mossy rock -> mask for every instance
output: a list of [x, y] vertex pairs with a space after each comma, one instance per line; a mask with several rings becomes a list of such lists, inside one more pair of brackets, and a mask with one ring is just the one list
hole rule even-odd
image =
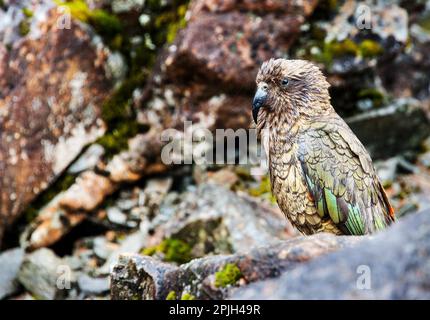
[[162, 241], [159, 245], [151, 247], [145, 248], [140, 252], [145, 255], [152, 256], [157, 253], [163, 253], [163, 260], [169, 262], [175, 262], [181, 264], [189, 262], [192, 258], [191, 250], [192, 250], [191, 246], [185, 242], [178, 239], [170, 238]]
[[359, 53], [362, 57], [367, 58], [377, 57], [377, 56], [381, 55], [384, 51], [383, 47], [377, 42], [373, 40], [368, 39], [364, 39], [359, 45]]
[[242, 274], [238, 266], [234, 264], [230, 263], [227, 263], [222, 269], [215, 273], [215, 286], [218, 287], [224, 288], [231, 285], [235, 285], [239, 280], [242, 276]]
[[365, 88], [367, 89], [362, 89], [358, 94], [358, 99], [361, 100], [368, 99], [372, 101], [372, 107], [378, 108], [384, 105], [386, 101], [386, 98], [384, 94], [379, 90], [375, 88]]
[[171, 290], [173, 291], [170, 291], [166, 297], [166, 300], [177, 300], [177, 296], [175, 291]]
[[19, 32], [21, 36], [26, 36], [30, 31], [30, 22], [28, 20], [24, 20], [20, 22], [19, 27]]
[[[32, 10], [28, 8], [23, 8], [22, 11], [25, 17], [28, 18], [32, 18], [34, 14]], [[0, 5], [1, 7], [1, 3]]]
[[[185, 292], [181, 295], [180, 300], [196, 300], [196, 297], [190, 293], [186, 292]], [[166, 300], [178, 300], [178, 297], [175, 291], [171, 290], [166, 297]]]
[[70, 12], [73, 18], [92, 25], [99, 34], [107, 36], [114, 36], [118, 33], [122, 31], [122, 25], [120, 20], [114, 15], [104, 10], [100, 9], [91, 10], [88, 6], [86, 2], [82, 0], [77, 0], [65, 2], [58, 0], [54, 0], [57, 5], [66, 7]]
[[193, 295], [187, 292], [186, 292], [182, 294], [181, 299], [182, 300], [196, 300], [196, 297]]

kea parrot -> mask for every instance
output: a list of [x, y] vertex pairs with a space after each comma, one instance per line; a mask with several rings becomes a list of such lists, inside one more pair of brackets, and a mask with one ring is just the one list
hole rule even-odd
[[271, 59], [262, 64], [256, 78], [257, 89], [252, 104], [252, 114], [267, 156], [272, 192], [280, 208], [288, 219], [301, 233], [308, 235], [320, 232], [327, 232], [339, 235], [363, 235], [373, 233], [385, 228], [395, 221], [394, 211], [374, 169], [371, 158], [363, 145], [340, 116], [335, 111], [330, 102], [329, 85], [320, 69], [312, 63], [304, 60]]

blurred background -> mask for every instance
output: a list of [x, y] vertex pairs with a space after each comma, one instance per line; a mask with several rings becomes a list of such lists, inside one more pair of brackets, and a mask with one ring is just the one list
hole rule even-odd
[[[178, 141], [184, 136], [184, 120], [192, 121], [194, 126], [210, 130], [252, 128], [251, 102], [255, 89], [255, 76], [262, 61], [275, 57], [312, 60], [321, 68], [331, 85], [332, 104], [369, 150], [399, 219], [430, 206], [430, 1], [244, 0], [15, 0], [0, 0], [0, 299], [59, 299], [226, 298], [230, 293], [229, 288], [276, 276], [291, 266], [290, 256], [281, 257], [279, 241], [298, 237], [297, 233], [281, 214], [271, 194], [268, 176], [252, 174], [252, 165], [170, 165], [162, 162], [160, 133], [169, 128], [178, 129]], [[312, 240], [295, 239], [295, 264], [344, 245], [318, 237]], [[191, 272], [186, 267], [160, 287], [155, 284], [162, 274], [182, 264], [205, 256]], [[241, 254], [255, 247], [274, 244], [266, 253]], [[109, 275], [120, 254], [126, 252], [137, 255], [122, 259], [113, 272], [111, 289]], [[194, 147], [212, 148], [203, 142], [195, 142]], [[148, 255], [152, 272], [147, 271], [144, 261]], [[149, 278], [151, 291], [142, 285]]]

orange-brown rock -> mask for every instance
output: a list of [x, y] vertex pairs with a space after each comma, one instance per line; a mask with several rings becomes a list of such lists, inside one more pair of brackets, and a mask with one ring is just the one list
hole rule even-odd
[[[105, 68], [108, 52], [102, 43], [96, 43], [96, 39], [90, 30], [82, 25], [71, 21], [71, 29], [62, 29], [58, 27], [59, 14], [54, 7], [38, 22], [32, 22], [29, 33], [6, 46], [1, 45], [6, 39], [0, 39], [0, 240], [5, 227], [11, 224], [28, 204], [41, 192], [68, 166], [87, 144], [92, 142], [104, 133], [106, 127], [100, 117], [100, 105], [111, 89], [111, 82], [106, 75]], [[39, 9], [36, 3], [35, 12]]]

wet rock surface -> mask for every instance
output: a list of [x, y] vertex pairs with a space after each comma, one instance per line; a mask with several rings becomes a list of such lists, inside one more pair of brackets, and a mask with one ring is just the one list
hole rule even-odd
[[408, 218], [370, 239], [365, 239], [351, 250], [345, 249], [325, 256], [303, 265], [292, 271], [284, 273], [280, 278], [251, 285], [236, 292], [231, 298], [235, 299], [377, 299], [429, 299], [428, 286], [430, 282], [429, 263], [430, 250], [429, 245], [430, 230], [429, 225], [429, 211], [424, 211]]

